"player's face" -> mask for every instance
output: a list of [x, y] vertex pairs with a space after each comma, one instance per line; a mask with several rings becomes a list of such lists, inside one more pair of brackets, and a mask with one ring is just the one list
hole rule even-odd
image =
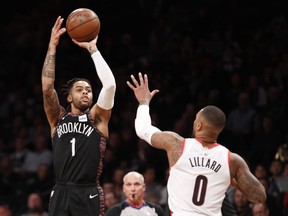
[[123, 190], [127, 199], [132, 203], [138, 203], [142, 201], [143, 199], [144, 194], [145, 190], [145, 184], [139, 180], [140, 179], [136, 176], [130, 176], [128, 177], [127, 177], [123, 186]]
[[91, 107], [93, 99], [93, 95], [91, 86], [86, 82], [84, 81], [77, 81], [79, 82], [75, 82], [71, 90], [71, 94], [70, 92], [72, 102], [76, 108], [83, 111]]

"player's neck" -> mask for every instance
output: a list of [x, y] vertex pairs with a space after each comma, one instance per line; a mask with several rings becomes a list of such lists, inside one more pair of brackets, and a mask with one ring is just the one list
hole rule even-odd
[[82, 115], [88, 111], [90, 109], [87, 109], [84, 111], [77, 109], [71, 109], [71, 112], [76, 115]]
[[203, 136], [203, 137], [201, 136], [196, 137], [194, 138], [196, 139], [200, 142], [202, 142], [200, 143], [204, 146], [209, 146], [214, 144], [217, 143], [217, 140], [212, 138], [208, 138]]

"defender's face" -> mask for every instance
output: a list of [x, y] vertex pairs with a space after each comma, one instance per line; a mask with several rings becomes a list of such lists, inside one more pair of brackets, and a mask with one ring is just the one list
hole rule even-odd
[[[68, 101], [73, 103], [75, 107], [81, 110], [84, 110], [88, 108], [92, 105], [93, 97], [92, 89], [90, 85], [87, 82], [83, 81], [79, 81], [74, 83], [72, 88], [71, 89], [70, 94], [68, 97]], [[69, 100], [69, 96], [71, 96], [70, 101]]]

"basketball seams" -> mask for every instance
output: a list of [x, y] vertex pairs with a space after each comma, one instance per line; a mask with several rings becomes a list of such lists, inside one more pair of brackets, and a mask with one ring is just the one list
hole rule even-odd
[[[88, 37], [89, 37], [95, 33], [95, 32], [99, 32], [99, 28], [95, 29], [94, 31], [88, 32], [90, 33], [83, 35], [85, 36], [77, 36], [77, 34], [74, 35], [74, 37], [76, 40], [79, 39], [77, 40], [82, 39]], [[70, 34], [73, 30], [70, 30], [69, 32]], [[74, 28], [75, 31], [76, 28]]]
[[[73, 31], [75, 29], [88, 23], [94, 20], [98, 20], [98, 17], [95, 17], [90, 20], [84, 21], [86, 22], [81, 22], [81, 24], [77, 26], [75, 26], [75, 27], [68, 30], [67, 28], [68, 33], [69, 32]], [[70, 21], [69, 23], [71, 23]]]
[[90, 41], [94, 39], [96, 35], [98, 35], [100, 31], [100, 20], [97, 14], [93, 11], [87, 8], [79, 8], [69, 13], [71, 14], [67, 17], [66, 24], [66, 29], [69, 36], [80, 42], [86, 41]]

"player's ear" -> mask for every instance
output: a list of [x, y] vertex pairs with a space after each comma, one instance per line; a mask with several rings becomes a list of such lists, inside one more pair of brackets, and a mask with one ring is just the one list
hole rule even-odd
[[203, 123], [199, 121], [196, 125], [196, 129], [197, 131], [201, 130], [201, 129], [203, 125], [201, 124]]
[[71, 95], [69, 95], [67, 96], [67, 100], [70, 104], [72, 102], [72, 98]]

